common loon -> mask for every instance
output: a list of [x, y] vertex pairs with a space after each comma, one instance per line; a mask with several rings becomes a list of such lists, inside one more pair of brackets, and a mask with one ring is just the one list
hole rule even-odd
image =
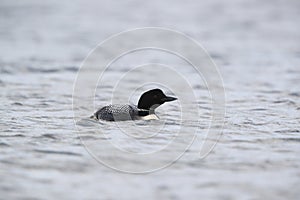
[[137, 120], [142, 120], [159, 119], [156, 115], [154, 111], [158, 107], [166, 102], [173, 101], [177, 99], [178, 98], [173, 97], [169, 97], [164, 94], [161, 89], [152, 89], [142, 94], [138, 102], [138, 106], [130, 105], [120, 105], [118, 104], [114, 105], [110, 105], [103, 107], [96, 112], [95, 111], [94, 115], [90, 117], [98, 120], [100, 120], [98, 119], [109, 121], [114, 121]]

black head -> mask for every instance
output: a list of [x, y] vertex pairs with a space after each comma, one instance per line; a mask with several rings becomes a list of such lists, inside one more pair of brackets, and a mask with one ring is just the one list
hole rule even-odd
[[164, 103], [167, 102], [176, 100], [178, 98], [170, 97], [166, 96], [160, 89], [152, 89], [142, 94], [139, 100], [138, 104], [138, 108], [141, 109], [149, 110], [153, 110]]

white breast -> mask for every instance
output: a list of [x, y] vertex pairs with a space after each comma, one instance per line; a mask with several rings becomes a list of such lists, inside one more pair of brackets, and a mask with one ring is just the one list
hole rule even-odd
[[148, 115], [140, 117], [141, 120], [159, 120], [158, 116], [154, 114], [149, 114], [151, 115]]

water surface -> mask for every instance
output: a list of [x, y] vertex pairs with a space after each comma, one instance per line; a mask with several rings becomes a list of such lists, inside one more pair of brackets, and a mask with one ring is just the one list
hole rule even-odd
[[[164, 1], [139, 2], [135, 1], [110, 2], [106, 1], [36, 1], [32, 0], [18, 1], [3, 0], [0, 4], [0, 73], [1, 100], [0, 105], [1, 118], [0, 123], [1, 132], [0, 139], [0, 195], [4, 199], [149, 199], [299, 199], [300, 165], [299, 153], [300, 149], [300, 99], [300, 57], [299, 2], [278, 0], [274, 1], [245, 1], [241, 0], [196, 2]], [[73, 84], [81, 62], [92, 48], [107, 37], [122, 30], [144, 26], [158, 26], [177, 29], [197, 39], [208, 51], [218, 66], [222, 75], [226, 92], [226, 118], [222, 136], [215, 148], [204, 160], [193, 160], [197, 147], [191, 150], [174, 164], [158, 172], [141, 175], [131, 175], [118, 172], [98, 163], [87, 151], [83, 145], [76, 130], [73, 118], [72, 103]], [[78, 125], [86, 131], [80, 136], [87, 142], [98, 144], [115, 138], [129, 151], [151, 151], [168, 142], [179, 125], [177, 104], [166, 104], [158, 110], [162, 119], [168, 122], [164, 134], [156, 139], [142, 143], [130, 143], [114, 131], [116, 126], [106, 123], [97, 123], [88, 119], [92, 112], [89, 105], [82, 105], [87, 111], [86, 116]], [[193, 86], [201, 98], [198, 105], [202, 114], [197, 125], [202, 130], [206, 130], [210, 115], [210, 104], [206, 89], [201, 82]], [[99, 155], [118, 164], [122, 163], [139, 166], [134, 160], [118, 160], [110, 150], [98, 145], [94, 147]], [[97, 107], [107, 103], [110, 88], [100, 87], [96, 91]], [[113, 77], [125, 71], [128, 66], [120, 65], [107, 74]], [[101, 128], [112, 131], [109, 137], [94, 133]], [[141, 123], [137, 125], [157, 128], [162, 122]], [[164, 163], [169, 157], [158, 157], [154, 164]], [[182, 126], [193, 129], [195, 123], [190, 120]], [[133, 81], [125, 87], [130, 90], [136, 87]], [[137, 100], [139, 94], [131, 91], [133, 101]], [[169, 155], [179, 152], [180, 148], [173, 148]], [[119, 95], [128, 101], [127, 93]], [[190, 73], [191, 80], [198, 80]], [[126, 61], [134, 65], [132, 59]]]

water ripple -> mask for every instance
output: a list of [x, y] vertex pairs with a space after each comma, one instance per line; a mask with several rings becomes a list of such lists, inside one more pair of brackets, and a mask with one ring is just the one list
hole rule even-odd
[[52, 154], [68, 155], [77, 156], [82, 156], [82, 154], [72, 152], [66, 151], [61, 151], [49, 150], [35, 149], [34, 151], [39, 153]]

